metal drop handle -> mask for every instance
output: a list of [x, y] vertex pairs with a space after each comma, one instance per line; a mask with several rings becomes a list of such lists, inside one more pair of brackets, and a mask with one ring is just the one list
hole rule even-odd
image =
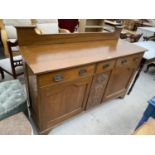
[[109, 67], [111, 65], [107, 64], [104, 64], [103, 67], [103, 69], [105, 69]]
[[127, 59], [125, 59], [120, 62], [123, 64], [127, 63]]
[[59, 75], [55, 75], [53, 79], [53, 81], [58, 82], [63, 80], [64, 78], [64, 76], [60, 74]]
[[79, 75], [82, 76], [86, 75], [87, 71], [86, 69], [82, 69], [79, 71]]

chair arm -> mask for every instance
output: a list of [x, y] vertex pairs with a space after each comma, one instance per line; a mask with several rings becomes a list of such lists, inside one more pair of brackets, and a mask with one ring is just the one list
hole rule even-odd
[[71, 33], [69, 30], [65, 29], [63, 29], [59, 28], [59, 33]]
[[5, 29], [1, 29], [1, 38], [3, 45], [4, 49], [4, 53], [7, 58], [9, 55], [8, 48], [7, 39], [8, 41], [7, 33]]

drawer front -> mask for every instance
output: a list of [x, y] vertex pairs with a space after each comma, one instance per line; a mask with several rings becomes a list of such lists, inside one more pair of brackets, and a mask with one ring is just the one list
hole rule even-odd
[[119, 58], [116, 63], [116, 67], [118, 68], [119, 67], [126, 67], [131, 66], [132, 62], [129, 56], [127, 57]]
[[97, 65], [96, 73], [101, 73], [112, 70], [114, 66], [115, 62], [115, 60], [109, 60], [111, 61], [107, 61], [99, 63]]
[[84, 66], [71, 69], [70, 69], [59, 71], [54, 72], [40, 75], [38, 77], [38, 83], [39, 87], [45, 86], [47, 85], [56, 84], [79, 78], [80, 78], [93, 75], [94, 73], [95, 66], [94, 65], [90, 65], [88, 66]]
[[116, 63], [116, 67], [126, 67], [137, 68], [140, 63], [140, 62], [142, 58], [143, 54], [136, 54], [134, 55], [121, 58], [118, 59]]
[[131, 61], [133, 67], [136, 68], [138, 67], [143, 57], [143, 54], [137, 54], [135, 55], [134, 55], [130, 57]]

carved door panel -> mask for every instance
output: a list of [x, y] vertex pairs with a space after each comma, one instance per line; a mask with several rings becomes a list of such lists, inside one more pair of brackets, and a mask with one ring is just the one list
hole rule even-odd
[[110, 72], [106, 72], [104, 73], [98, 74], [94, 76], [92, 84], [90, 91], [90, 92], [87, 104], [87, 108], [100, 104], [105, 90], [107, 83], [109, 78]]
[[41, 89], [41, 108], [40, 108], [43, 114], [42, 116], [43, 120], [41, 121], [46, 122], [44, 126], [46, 128], [58, 123], [84, 110], [84, 109], [88, 95], [89, 90], [91, 81], [93, 79], [90, 77], [86, 77], [88, 78], [84, 78], [68, 82], [46, 87]]

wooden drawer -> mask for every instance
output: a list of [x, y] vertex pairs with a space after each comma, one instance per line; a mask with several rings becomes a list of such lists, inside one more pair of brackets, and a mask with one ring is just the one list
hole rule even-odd
[[109, 60], [111, 61], [107, 61], [99, 63], [97, 65], [96, 73], [101, 73], [112, 70], [114, 66], [115, 62], [115, 60]]
[[143, 55], [144, 54], [137, 54], [130, 57], [131, 58], [131, 62], [133, 67], [136, 68], [138, 67], [142, 59]]
[[45, 86], [48, 85], [60, 83], [72, 80], [79, 78], [80, 78], [93, 75], [94, 73], [94, 71], [95, 65], [88, 65], [86, 66], [79, 67], [71, 69], [70, 69], [59, 71], [54, 72], [50, 73], [42, 74], [38, 76], [38, 83], [39, 87]]
[[116, 63], [116, 66], [117, 68], [122, 67], [127, 67], [132, 65], [132, 62], [129, 56], [125, 57], [123, 57], [118, 59]]
[[134, 55], [121, 58], [118, 59], [116, 63], [116, 67], [126, 67], [137, 68], [142, 58], [143, 54], [138, 54]]

